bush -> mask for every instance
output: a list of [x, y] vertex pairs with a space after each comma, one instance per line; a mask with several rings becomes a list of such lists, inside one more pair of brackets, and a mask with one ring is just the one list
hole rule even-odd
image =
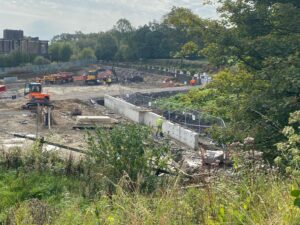
[[79, 59], [96, 59], [95, 53], [93, 49], [89, 48], [85, 48], [79, 53], [78, 58]]
[[51, 62], [51, 61], [47, 59], [42, 56], [37, 56], [34, 60], [33, 64], [37, 65], [41, 65], [50, 64]]
[[287, 140], [285, 142], [281, 142], [277, 144], [277, 148], [280, 154], [275, 160], [275, 163], [281, 167], [282, 168], [284, 168], [286, 173], [291, 174], [297, 177], [300, 177], [300, 111], [295, 111], [297, 112], [291, 113], [289, 120], [289, 126], [286, 126], [282, 132], [285, 136]]
[[158, 146], [154, 144], [149, 128], [138, 125], [120, 125], [109, 131], [98, 129], [95, 135], [88, 134], [88, 141], [89, 161], [90, 165], [96, 174], [101, 174], [103, 181], [109, 184], [110, 191], [113, 189], [112, 185], [118, 184], [120, 181], [125, 183], [131, 191], [139, 189], [151, 191], [155, 190], [155, 185], [157, 178], [155, 175], [155, 168], [166, 169], [167, 153], [168, 149], [167, 146]]

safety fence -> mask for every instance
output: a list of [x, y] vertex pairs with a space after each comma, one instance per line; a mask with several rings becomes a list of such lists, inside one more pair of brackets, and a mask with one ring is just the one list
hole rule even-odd
[[[155, 112], [163, 116], [168, 120], [175, 123], [179, 124], [196, 132], [199, 133], [207, 134], [207, 129], [214, 126], [223, 127], [227, 127], [223, 119], [219, 117], [214, 116], [207, 113], [192, 109], [192, 108], [182, 106], [181, 104], [171, 103], [172, 102], [167, 102], [161, 98], [162, 96], [158, 97], [159, 94], [155, 95], [149, 94], [134, 93], [132, 94], [126, 94], [121, 96], [124, 100], [135, 105], [146, 108], [150, 108]], [[163, 97], [168, 97], [175, 94], [170, 91], [169, 96], [166, 92]]]
[[0, 75], [11, 74], [29, 73], [40, 74], [50, 73], [60, 71], [68, 70], [74, 68], [78, 68], [86, 66], [90, 64], [98, 63], [97, 62], [97, 60], [91, 59], [83, 59], [85, 60], [81, 60], [66, 62], [57, 62], [45, 65], [29, 65], [17, 67], [8, 67], [2, 68], [0, 66]]

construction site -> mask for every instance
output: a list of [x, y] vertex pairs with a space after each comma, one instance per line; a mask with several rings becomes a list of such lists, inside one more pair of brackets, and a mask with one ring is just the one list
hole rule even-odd
[[183, 81], [174, 77], [139, 71], [139, 70], [99, 65], [91, 65], [76, 71], [62, 72], [42, 75], [30, 74], [18, 75], [18, 77], [5, 77], [0, 88], [0, 150], [5, 151], [10, 151], [16, 148], [26, 149], [33, 145], [35, 140], [42, 140], [44, 144], [42, 148], [46, 151], [57, 151], [61, 154], [68, 156], [70, 154], [81, 156], [87, 146], [86, 141], [86, 132], [95, 128], [112, 129], [116, 124], [136, 123], [143, 124], [152, 128], [155, 134], [157, 118], [163, 118], [162, 131], [169, 140], [172, 152], [179, 157], [178, 167], [184, 168], [185, 172], [192, 173], [199, 170], [203, 162], [200, 152], [205, 151], [206, 162], [210, 164], [217, 162], [219, 165], [224, 159], [224, 149], [217, 147], [204, 131], [213, 125], [226, 126], [218, 119], [203, 120], [203, 115], [198, 112], [190, 112], [184, 108], [182, 113], [165, 110], [159, 110], [155, 106], [156, 100], [165, 97], [171, 96], [178, 93], [185, 92], [194, 87], [187, 84], [190, 80]]

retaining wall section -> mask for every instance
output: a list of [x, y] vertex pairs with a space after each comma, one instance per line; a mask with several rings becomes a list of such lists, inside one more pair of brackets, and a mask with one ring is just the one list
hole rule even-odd
[[105, 95], [104, 100], [104, 106], [112, 110], [116, 113], [123, 116], [128, 118], [133, 121], [137, 123], [141, 123], [143, 122], [143, 118], [141, 118], [140, 108], [121, 99], [117, 98], [107, 95]]
[[105, 94], [104, 101], [104, 106], [112, 110], [116, 113], [128, 118], [133, 121], [137, 123], [144, 124], [150, 127], [156, 127], [156, 122], [158, 118], [162, 118], [164, 120], [162, 128], [163, 133], [168, 135], [172, 138], [194, 149], [198, 149], [199, 134], [183, 127], [178, 124], [175, 124], [165, 119], [159, 115], [154, 113], [153, 112], [134, 105], [125, 101], [122, 99], [116, 98]]

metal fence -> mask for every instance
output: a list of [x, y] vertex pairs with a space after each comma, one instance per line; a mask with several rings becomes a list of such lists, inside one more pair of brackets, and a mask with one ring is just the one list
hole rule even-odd
[[97, 63], [97, 60], [91, 59], [84, 59], [86, 60], [81, 60], [66, 62], [53, 63], [45, 65], [29, 65], [17, 67], [8, 67], [2, 68], [0, 66], [0, 75], [10, 74], [29, 73], [36, 73], [38, 74], [49, 73], [76, 68], [82, 67], [91, 64]]
[[[161, 97], [162, 96], [158, 97], [159, 94], [148, 94], [135, 93], [131, 94], [126, 94], [121, 97], [128, 102], [141, 107], [147, 108], [151, 108], [155, 112], [163, 116], [168, 120], [181, 125], [201, 134], [207, 134], [207, 129], [216, 126], [224, 128], [226, 125], [223, 119], [188, 107], [184, 107], [180, 104], [171, 103], [164, 101], [162, 101]], [[163, 97], [169, 97], [175, 94], [171, 92], [169, 93], [165, 93]]]

